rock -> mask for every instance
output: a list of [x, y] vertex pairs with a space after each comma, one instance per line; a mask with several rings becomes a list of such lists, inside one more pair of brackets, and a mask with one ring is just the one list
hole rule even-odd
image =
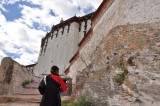
[[[34, 73], [29, 70], [24, 66], [20, 65], [20, 64], [13, 60], [9, 57], [4, 57], [6, 58], [2, 59], [0, 69], [0, 95], [9, 94], [17, 93], [21, 92], [23, 86], [26, 82], [27, 80], [30, 84], [31, 80], [37, 79], [38, 78], [34, 76]], [[35, 86], [37, 86], [36, 84]]]

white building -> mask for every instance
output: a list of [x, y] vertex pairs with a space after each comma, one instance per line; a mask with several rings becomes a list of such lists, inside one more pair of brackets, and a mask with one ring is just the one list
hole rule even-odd
[[50, 72], [51, 66], [56, 65], [60, 68], [60, 74], [64, 74], [62, 73], [68, 68], [70, 59], [75, 55], [79, 48], [78, 45], [83, 38], [86, 34], [89, 29], [90, 29], [91, 25], [91, 18], [93, 15], [93, 13], [80, 17], [75, 16], [65, 21], [62, 21], [58, 24], [52, 27], [52, 30], [48, 33], [46, 35], [42, 40], [41, 43], [41, 50], [39, 56], [37, 65], [35, 67], [34, 71], [36, 76], [38, 76], [51, 73]]

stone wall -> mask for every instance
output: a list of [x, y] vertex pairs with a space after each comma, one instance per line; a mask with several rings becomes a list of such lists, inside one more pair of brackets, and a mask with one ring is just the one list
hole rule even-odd
[[[140, 23], [146, 23], [159, 22], [160, 20], [160, 12], [159, 14], [160, 8], [160, 1], [158, 0], [152, 0], [154, 1], [148, 0], [144, 0], [146, 1], [140, 0], [135, 0], [137, 1], [132, 0], [106, 0], [106, 2], [107, 4], [107, 1], [110, 1], [108, 5], [110, 6], [108, 8], [104, 8], [102, 9], [106, 11], [100, 15], [97, 20], [99, 20], [95, 23], [93, 23], [93, 33], [87, 43], [83, 45], [84, 46], [80, 48], [79, 53], [79, 57], [75, 63], [70, 67], [70, 73], [67, 75], [72, 78], [76, 78], [75, 75], [78, 72], [76, 71], [81, 71], [91, 64], [91, 57], [92, 57], [97, 46], [101, 41], [103, 39], [107, 36], [106, 33], [107, 33], [113, 28], [119, 25], [126, 25]], [[96, 69], [93, 70], [98, 70], [97, 68], [101, 68], [99, 67], [95, 67]], [[73, 79], [73, 83], [75, 83], [75, 79]], [[137, 15], [132, 15], [132, 14], [136, 14]]]
[[123, 106], [129, 106], [127, 105], [136, 106], [149, 106], [153, 105], [158, 106], [159, 104], [159, 83], [160, 75], [159, 77], [160, 63], [160, 47], [160, 22], [160, 1], [158, 0], [104, 0], [104, 5], [109, 5], [102, 8], [105, 12], [100, 13], [99, 17], [93, 18], [93, 33], [91, 33], [89, 38], [83, 44], [79, 50], [78, 55], [71, 65], [69, 69], [68, 77], [72, 78], [75, 84], [77, 89], [82, 88], [79, 94], [86, 93], [88, 94], [96, 100], [97, 106], [104, 106], [107, 104], [110, 106], [114, 105]]
[[33, 72], [29, 70], [24, 66], [20, 65], [20, 64], [13, 60], [9, 57], [4, 57], [6, 58], [2, 59], [0, 69], [0, 95], [4, 94], [8, 94], [17, 93], [21, 92], [22, 88], [22, 83], [27, 80], [31, 81], [32, 80], [37, 80], [37, 78], [35, 77]]
[[6, 58], [1, 61], [0, 74], [0, 89], [1, 87], [0, 91], [0, 95], [5, 94], [7, 94], [9, 91], [9, 86], [11, 82], [13, 73], [13, 60], [12, 62], [11, 58]]
[[96, 106], [103, 106], [107, 104], [110, 106], [114, 105], [121, 106], [129, 106], [127, 105], [136, 106], [156, 106], [160, 105], [159, 99], [160, 97], [159, 91], [160, 83], [160, 23], [154, 23], [152, 24], [138, 24], [130, 25], [118, 26], [112, 29], [96, 48], [93, 55], [90, 60], [91, 62], [90, 66], [89, 66], [80, 73], [77, 74], [77, 89], [79, 85], [84, 89], [80, 92], [86, 93], [92, 97], [96, 100]]

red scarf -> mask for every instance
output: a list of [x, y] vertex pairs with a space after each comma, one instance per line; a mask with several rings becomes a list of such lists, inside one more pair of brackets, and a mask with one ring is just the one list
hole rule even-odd
[[55, 80], [60, 86], [60, 91], [63, 92], [67, 90], [67, 86], [66, 85], [60, 76], [54, 74], [50, 74], [51, 78]]

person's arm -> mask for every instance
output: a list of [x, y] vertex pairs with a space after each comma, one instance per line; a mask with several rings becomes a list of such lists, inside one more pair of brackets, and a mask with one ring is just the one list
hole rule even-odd
[[38, 89], [41, 95], [43, 95], [45, 92], [45, 85], [44, 78], [40, 83]]
[[62, 79], [61, 77], [60, 80], [60, 91], [63, 92], [67, 90], [67, 86]]

